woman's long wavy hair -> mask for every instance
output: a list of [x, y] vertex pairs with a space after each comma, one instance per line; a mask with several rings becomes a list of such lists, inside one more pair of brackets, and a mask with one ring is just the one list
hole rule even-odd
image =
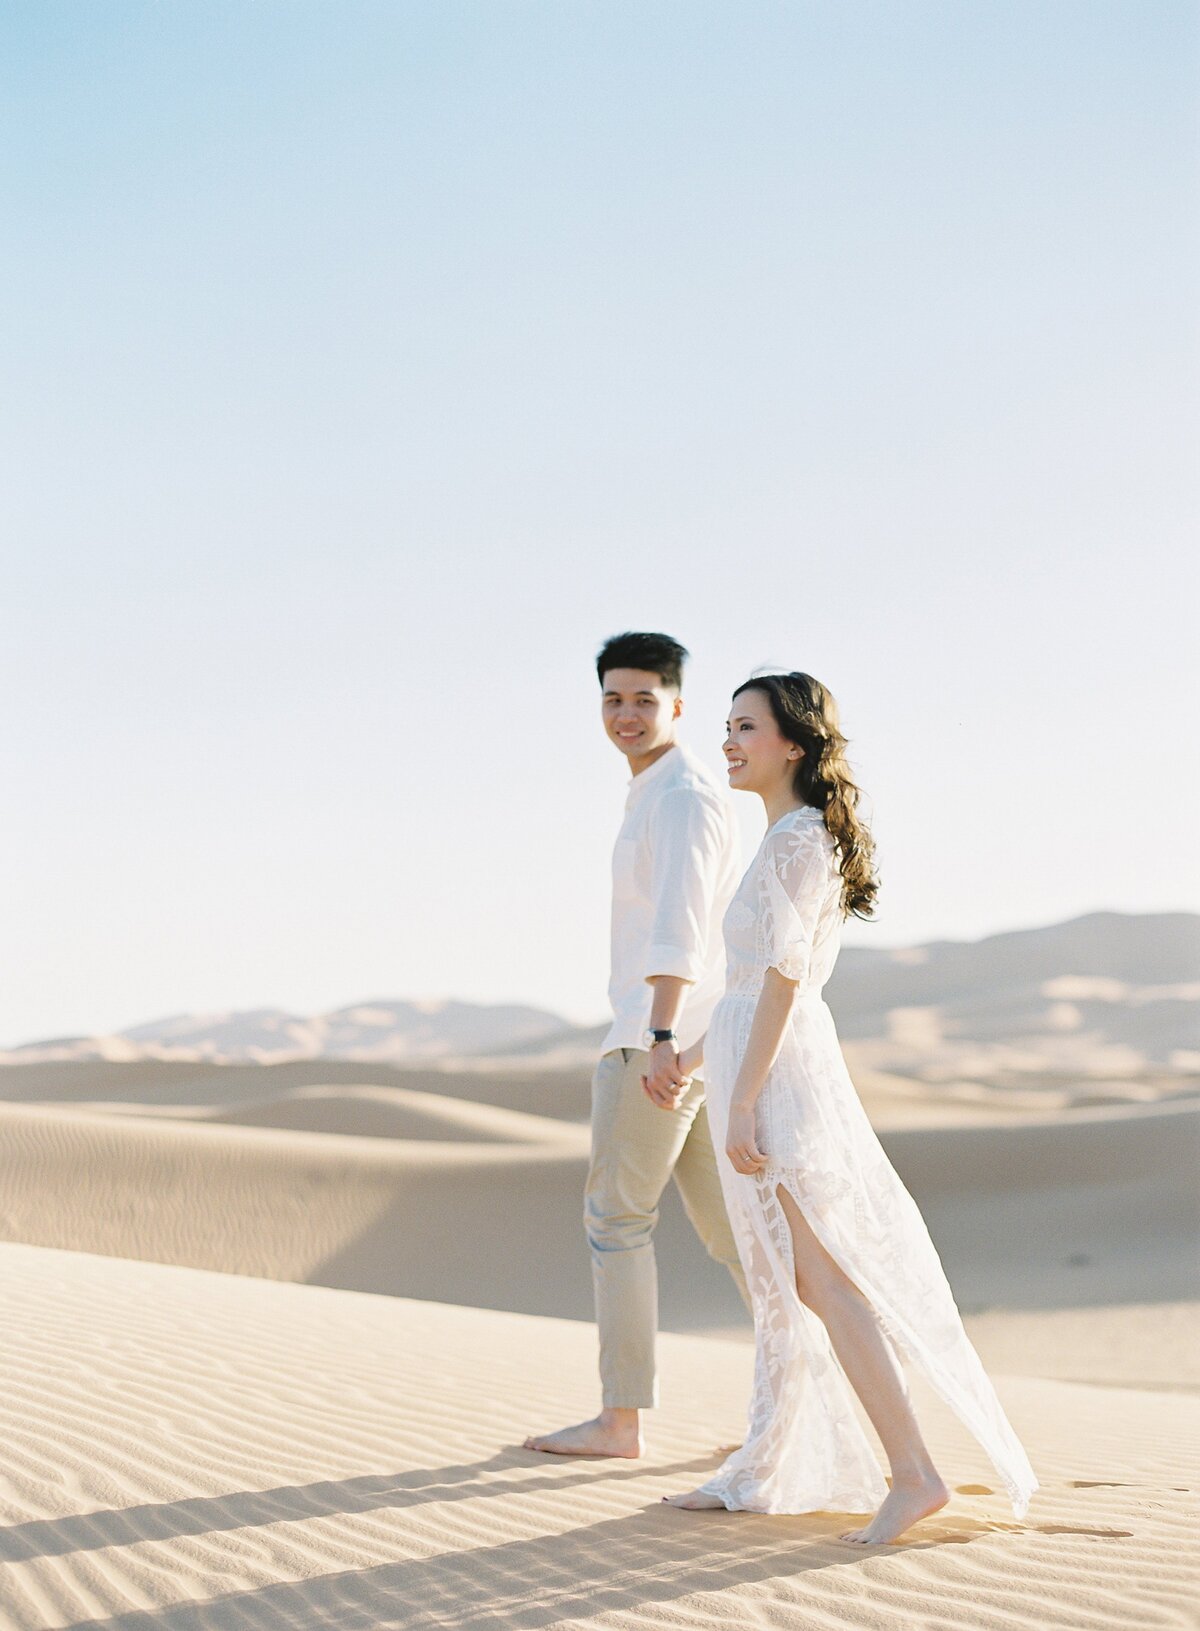
[[820, 682], [804, 672], [754, 676], [736, 689], [734, 697], [750, 689], [764, 693], [782, 736], [804, 749], [795, 773], [794, 787], [798, 797], [822, 811], [825, 826], [837, 843], [842, 880], [842, 914], [871, 918], [879, 886], [874, 870], [874, 841], [857, 808], [862, 794], [852, 778], [845, 755], [847, 740], [840, 730], [838, 709], [834, 698]]

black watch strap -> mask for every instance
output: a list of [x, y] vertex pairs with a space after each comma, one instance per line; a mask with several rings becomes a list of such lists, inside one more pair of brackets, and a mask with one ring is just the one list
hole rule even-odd
[[655, 1046], [659, 1043], [669, 1041], [673, 1042], [677, 1041], [677, 1034], [671, 1029], [652, 1029], [651, 1033]]

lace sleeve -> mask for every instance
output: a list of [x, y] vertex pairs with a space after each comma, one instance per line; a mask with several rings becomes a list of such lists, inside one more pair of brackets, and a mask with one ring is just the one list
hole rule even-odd
[[816, 926], [829, 879], [830, 858], [823, 821], [808, 818], [795, 826], [786, 824], [767, 835], [760, 858], [759, 903], [759, 941], [763, 967], [777, 969], [788, 981], [803, 982], [807, 979]]

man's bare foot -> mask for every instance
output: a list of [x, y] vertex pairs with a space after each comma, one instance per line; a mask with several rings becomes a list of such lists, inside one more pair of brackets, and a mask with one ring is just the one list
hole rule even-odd
[[686, 1510], [699, 1510], [724, 1509], [725, 1503], [720, 1498], [705, 1492], [702, 1487], [682, 1494], [662, 1498], [665, 1503]]
[[947, 1504], [950, 1492], [936, 1473], [931, 1475], [903, 1481], [893, 1480], [893, 1486], [869, 1524], [862, 1529], [843, 1533], [841, 1539], [860, 1545], [882, 1544], [894, 1541], [917, 1521], [939, 1510]]
[[524, 1442], [524, 1448], [563, 1456], [639, 1458], [644, 1449], [638, 1410], [629, 1409], [604, 1409], [596, 1418], [546, 1435], [528, 1437]]

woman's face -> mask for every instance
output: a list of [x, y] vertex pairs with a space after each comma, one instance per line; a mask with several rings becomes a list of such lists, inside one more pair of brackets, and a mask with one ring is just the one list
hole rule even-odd
[[729, 786], [735, 790], [752, 792], [767, 797], [790, 785], [803, 750], [780, 733], [765, 692], [749, 688], [739, 693], [733, 700], [723, 750], [726, 759]]

